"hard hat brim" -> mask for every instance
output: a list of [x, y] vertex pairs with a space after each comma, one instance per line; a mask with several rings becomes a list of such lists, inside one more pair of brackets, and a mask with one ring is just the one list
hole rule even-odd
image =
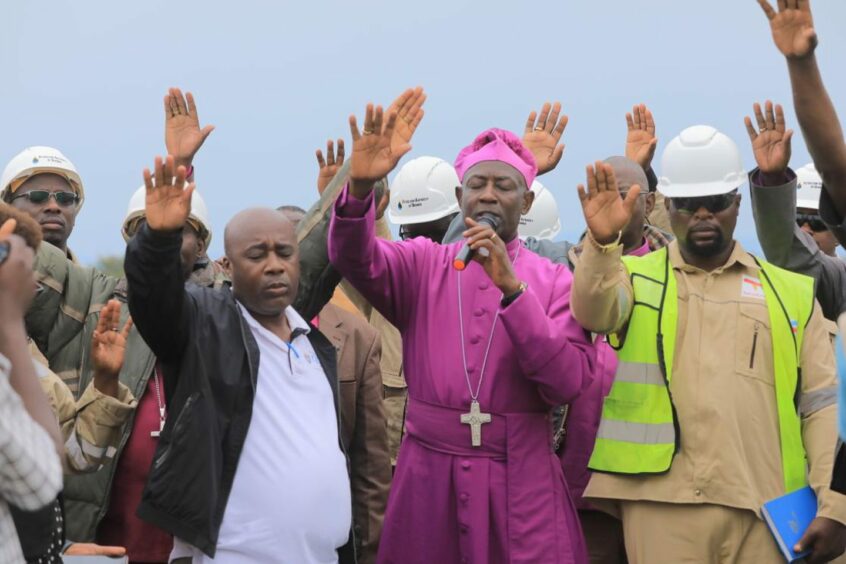
[[410, 215], [400, 214], [389, 208], [387, 213], [388, 217], [392, 224], [397, 225], [411, 225], [436, 221], [448, 216], [459, 212], [461, 210], [457, 204], [446, 211], [432, 212], [426, 214]]
[[745, 182], [734, 181], [732, 182], [721, 181], [704, 183], [688, 184], [674, 184], [667, 182], [661, 182], [659, 179], [658, 189], [665, 197], [672, 198], [684, 198], [710, 196], [726, 194], [735, 190], [743, 186]]

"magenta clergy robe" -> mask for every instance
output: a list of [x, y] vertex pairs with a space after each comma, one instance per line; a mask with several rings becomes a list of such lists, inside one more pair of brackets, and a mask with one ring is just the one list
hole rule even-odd
[[407, 432], [401, 447], [380, 542], [378, 562], [450, 564], [460, 562], [586, 563], [587, 559], [578, 519], [557, 457], [552, 450], [550, 408], [572, 401], [591, 380], [594, 349], [569, 310], [572, 276], [568, 269], [533, 254], [516, 239], [507, 244], [511, 260], [520, 249], [514, 265], [518, 278], [528, 284], [528, 289], [505, 309], [500, 306], [502, 295], [478, 263], [472, 262], [461, 276], [467, 368], [475, 392], [493, 321], [498, 318], [478, 399], [483, 412], [492, 414], [492, 422], [481, 427], [482, 447], [472, 448], [470, 427], [461, 423], [460, 414], [469, 412], [471, 397], [463, 369], [458, 310], [458, 274], [451, 264], [462, 243], [442, 246], [422, 238], [404, 242], [391, 242], [375, 238], [373, 197], [358, 201], [345, 190], [337, 200], [329, 236], [329, 258], [342, 275], [403, 334], [404, 373], [408, 384]]

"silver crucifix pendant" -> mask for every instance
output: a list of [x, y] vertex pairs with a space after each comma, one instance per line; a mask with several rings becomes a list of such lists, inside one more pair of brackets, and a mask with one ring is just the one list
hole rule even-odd
[[491, 422], [491, 414], [481, 412], [478, 400], [472, 400], [469, 413], [460, 415], [460, 422], [470, 426], [471, 434], [471, 443], [472, 447], [481, 447], [481, 426]]

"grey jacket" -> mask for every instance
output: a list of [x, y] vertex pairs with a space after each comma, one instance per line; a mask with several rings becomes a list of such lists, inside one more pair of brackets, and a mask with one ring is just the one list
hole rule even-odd
[[829, 256], [821, 251], [812, 237], [803, 231], [795, 222], [796, 210], [796, 174], [788, 168], [788, 183], [778, 186], [761, 186], [757, 168], [749, 174], [753, 212], [758, 237], [766, 259], [776, 265], [791, 271], [813, 277], [816, 283], [816, 296], [827, 319], [834, 321], [846, 310], [846, 262], [839, 258]]

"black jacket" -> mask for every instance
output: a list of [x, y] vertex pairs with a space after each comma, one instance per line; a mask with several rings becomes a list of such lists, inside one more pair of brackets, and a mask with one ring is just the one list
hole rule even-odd
[[[250, 422], [257, 381], [259, 349], [229, 290], [203, 288], [183, 282], [180, 260], [181, 233], [156, 233], [144, 225], [126, 247], [125, 270], [129, 285], [129, 310], [139, 331], [156, 355], [163, 370], [168, 409], [168, 418], [157, 447], [149, 477], [138, 510], [138, 516], [187, 542], [213, 557], [215, 553], [220, 526]], [[339, 391], [334, 346], [314, 328], [307, 336], [317, 355], [333, 391], [337, 416]], [[338, 553], [342, 562], [355, 562], [352, 533], [349, 541]]]

